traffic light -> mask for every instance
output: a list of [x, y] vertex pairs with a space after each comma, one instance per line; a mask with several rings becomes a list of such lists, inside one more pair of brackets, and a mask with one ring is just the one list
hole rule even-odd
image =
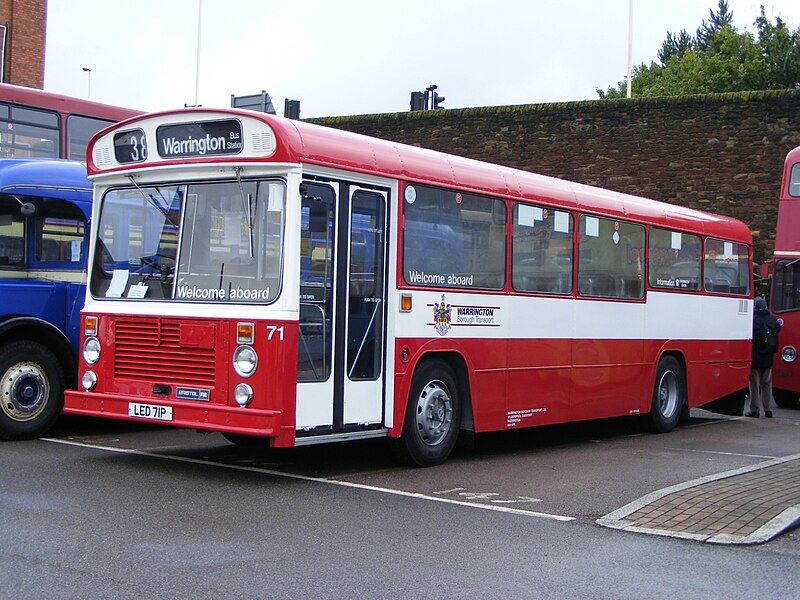
[[421, 92], [411, 92], [411, 111], [422, 111], [427, 109], [426, 102], [426, 98], [425, 93]]
[[445, 100], [445, 96], [440, 96], [436, 93], [437, 85], [431, 85], [423, 92], [415, 91], [411, 93], [411, 111], [418, 111], [443, 109], [446, 107], [440, 106]]

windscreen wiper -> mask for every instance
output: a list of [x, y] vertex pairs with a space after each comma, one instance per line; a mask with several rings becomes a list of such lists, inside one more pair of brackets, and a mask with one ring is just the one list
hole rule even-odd
[[249, 244], [249, 258], [254, 258], [254, 228], [255, 224], [253, 207], [252, 202], [252, 195], [249, 194], [245, 195], [241, 179], [241, 167], [236, 166], [234, 170], [239, 188], [244, 210], [248, 223], [249, 234], [248, 238]]

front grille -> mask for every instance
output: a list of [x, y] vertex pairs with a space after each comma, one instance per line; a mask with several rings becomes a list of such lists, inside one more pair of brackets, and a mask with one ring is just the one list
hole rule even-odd
[[215, 324], [205, 323], [201, 326], [208, 328], [210, 336], [206, 336], [206, 344], [201, 347], [183, 342], [182, 329], [187, 323], [165, 319], [149, 319], [147, 320], [118, 320], [115, 324], [115, 346], [114, 377], [164, 383], [202, 385], [213, 386], [215, 381], [215, 365], [214, 336]]

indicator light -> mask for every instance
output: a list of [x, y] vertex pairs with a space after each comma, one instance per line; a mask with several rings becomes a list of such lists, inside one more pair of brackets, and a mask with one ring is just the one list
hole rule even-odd
[[237, 325], [237, 343], [242, 344], [254, 344], [254, 323], [240, 322]]
[[84, 335], [88, 337], [89, 336], [96, 336], [97, 332], [98, 316], [84, 316]]
[[400, 312], [411, 312], [412, 308], [412, 298], [411, 294], [403, 293], [400, 299]]

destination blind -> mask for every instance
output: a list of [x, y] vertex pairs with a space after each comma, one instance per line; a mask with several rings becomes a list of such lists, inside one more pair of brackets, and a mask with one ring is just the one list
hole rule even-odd
[[238, 154], [243, 150], [243, 139], [241, 123], [234, 118], [225, 120], [209, 121], [164, 125], [158, 127], [156, 133], [157, 153], [163, 158], [170, 158]]

